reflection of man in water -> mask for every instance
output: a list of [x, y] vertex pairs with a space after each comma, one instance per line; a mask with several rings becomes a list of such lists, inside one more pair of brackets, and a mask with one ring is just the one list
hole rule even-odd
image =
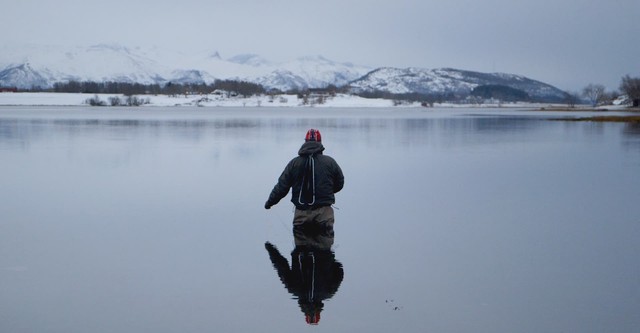
[[298, 298], [299, 306], [304, 313], [307, 323], [315, 325], [319, 323], [320, 315], [324, 305], [322, 301], [332, 297], [338, 289], [343, 279], [343, 271], [342, 264], [336, 261], [335, 256], [331, 249], [334, 238], [333, 227], [325, 226], [320, 226], [316, 224], [307, 224], [300, 226], [294, 226], [293, 232], [296, 246], [291, 254], [292, 258], [291, 267], [287, 261], [271, 243], [264, 243], [271, 261], [278, 274], [279, 278], [290, 293]]
[[294, 215], [294, 225], [299, 225], [309, 222], [316, 222], [333, 225], [334, 213], [331, 205], [335, 203], [335, 194], [343, 188], [344, 178], [341, 168], [331, 156], [323, 155], [324, 147], [321, 142], [321, 133], [315, 129], [309, 129], [306, 135], [305, 142], [298, 151], [298, 156], [291, 160], [284, 169], [265, 204], [266, 210], [276, 204], [292, 189], [292, 196], [291, 200], [296, 207]]

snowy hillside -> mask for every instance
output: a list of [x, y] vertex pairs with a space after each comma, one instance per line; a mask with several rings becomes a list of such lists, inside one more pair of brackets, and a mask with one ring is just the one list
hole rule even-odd
[[372, 71], [361, 78], [350, 83], [350, 87], [353, 92], [380, 91], [396, 94], [418, 93], [427, 94], [468, 93], [476, 87], [483, 85], [497, 85], [506, 86], [524, 91], [531, 97], [542, 100], [561, 100], [564, 96], [564, 92], [550, 85], [518, 75], [501, 73], [483, 73], [446, 68], [440, 69], [432, 69], [410, 68], [403, 69], [397, 68], [381, 68]]
[[268, 89], [273, 88], [288, 90], [292, 88], [313, 88], [324, 87], [330, 84], [340, 86], [358, 78], [372, 69], [367, 67], [331, 61], [320, 56], [299, 58], [283, 63], [274, 63], [255, 55], [237, 55], [227, 59], [222, 58], [217, 51], [208, 51], [192, 53], [156, 48], [129, 48], [118, 45], [99, 44], [87, 47], [64, 48], [57, 46], [24, 45], [16, 46], [3, 46], [3, 51], [0, 55], [0, 86], [14, 86], [25, 90], [34, 86], [51, 87], [55, 82], [80, 81], [110, 81], [144, 83], [144, 84], [173, 82], [186, 83], [211, 83], [216, 79], [232, 79], [260, 83]]
[[353, 92], [378, 91], [400, 94], [410, 93], [431, 94], [467, 93], [479, 85], [501, 85], [524, 91], [533, 98], [539, 100], [561, 100], [565, 94], [553, 86], [518, 75], [498, 73], [483, 73], [453, 69], [391, 68], [374, 69], [349, 63], [339, 63], [320, 56], [306, 56], [277, 64], [254, 54], [241, 54], [224, 59], [216, 49], [193, 53], [159, 48], [128, 48], [120, 45], [100, 44], [94, 46], [67, 48], [56, 46], [28, 45], [12, 46], [4, 45], [0, 54], [0, 86], [28, 89], [35, 87], [49, 88], [56, 82], [81, 81], [105, 82], [109, 81], [150, 84], [183, 83], [212, 83], [217, 79], [241, 80], [260, 84], [267, 89], [287, 91], [294, 89], [321, 88], [330, 85], [343, 86], [348, 84]]
[[[50, 86], [54, 83], [72, 80], [95, 81], [114, 81], [148, 83], [154, 83], [163, 80], [163, 75], [168, 70], [155, 61], [121, 46], [107, 45], [96, 45], [84, 48], [65, 49], [53, 46], [40, 46], [28, 45], [18, 49], [2, 48], [8, 52], [3, 52], [0, 56], [0, 85], [9, 86], [16, 86], [20, 88], [28, 88], [32, 86]], [[37, 80], [29, 80], [30, 76], [19, 80], [15, 73], [21, 71], [26, 64], [32, 75], [46, 78], [46, 84]]]

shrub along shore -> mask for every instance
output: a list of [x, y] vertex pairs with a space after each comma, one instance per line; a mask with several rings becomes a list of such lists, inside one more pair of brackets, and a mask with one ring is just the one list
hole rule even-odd
[[579, 121], [602, 122], [620, 122], [640, 124], [640, 115], [609, 115], [605, 116], [593, 116], [587, 117], [565, 118], [557, 118], [552, 120], [573, 121]]

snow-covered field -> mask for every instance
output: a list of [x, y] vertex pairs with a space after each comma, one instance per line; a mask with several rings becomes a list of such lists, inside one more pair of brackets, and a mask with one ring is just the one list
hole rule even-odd
[[[386, 99], [370, 99], [352, 95], [340, 94], [333, 97], [324, 97], [312, 96], [307, 99], [307, 103], [296, 95], [289, 95], [238, 97], [210, 94], [206, 95], [179, 95], [175, 96], [163, 95], [141, 95], [135, 96], [140, 99], [149, 101], [142, 107], [157, 106], [155, 107], [172, 106], [235, 107], [335, 107], [346, 108], [350, 107], [365, 108], [386, 108], [394, 106], [394, 101]], [[38, 93], [24, 92], [14, 93], [6, 92], [0, 94], [0, 106], [88, 106], [88, 100], [97, 96], [99, 100], [109, 105], [109, 98], [118, 97], [123, 101], [127, 98], [123, 95], [113, 94], [54, 93]], [[517, 103], [503, 104], [487, 103], [480, 105], [469, 105], [444, 103], [434, 105], [440, 107], [514, 107], [537, 108], [549, 105], [525, 103]], [[421, 107], [420, 103], [412, 103], [399, 105], [403, 107]]]
[[[303, 100], [296, 95], [259, 96], [245, 97], [229, 97], [212, 94], [207, 95], [179, 95], [175, 96], [161, 95], [138, 95], [137, 97], [143, 100], [148, 100], [149, 103], [143, 106], [202, 106], [213, 107], [217, 106], [232, 107], [296, 107], [305, 105]], [[123, 95], [111, 94], [54, 93], [0, 93], [0, 106], [80, 106], [88, 104], [87, 100], [97, 97], [108, 105], [110, 97], [118, 97], [123, 101], [127, 98]], [[338, 95], [334, 97], [324, 98], [323, 103], [319, 103], [318, 97], [310, 97], [306, 105], [313, 107], [389, 107], [393, 105], [393, 101], [382, 99], [369, 99], [348, 95]]]

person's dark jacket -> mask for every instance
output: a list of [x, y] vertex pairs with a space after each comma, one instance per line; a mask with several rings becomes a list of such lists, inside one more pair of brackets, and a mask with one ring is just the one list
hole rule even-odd
[[344, 177], [341, 169], [335, 160], [329, 156], [323, 155], [324, 148], [321, 142], [309, 141], [303, 144], [298, 152], [298, 156], [294, 158], [289, 162], [280, 176], [269, 197], [265, 204], [265, 208], [269, 208], [277, 203], [286, 196], [290, 188], [292, 189], [292, 195], [291, 200], [298, 209], [308, 209], [331, 205], [335, 203], [335, 198], [334, 193], [338, 192], [343, 188], [344, 182]]

